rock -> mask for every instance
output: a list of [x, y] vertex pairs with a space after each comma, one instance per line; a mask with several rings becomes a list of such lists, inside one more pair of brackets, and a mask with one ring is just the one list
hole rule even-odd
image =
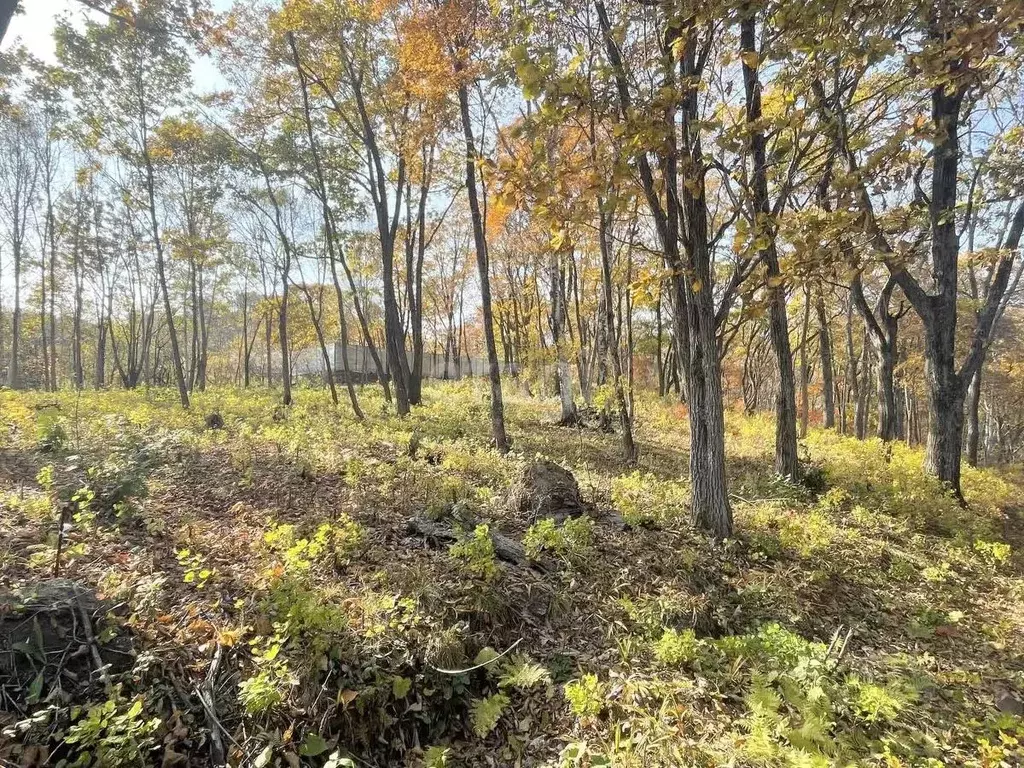
[[530, 515], [534, 519], [554, 518], [558, 522], [585, 514], [587, 509], [580, 495], [578, 483], [572, 473], [552, 461], [544, 459], [533, 462], [527, 466], [513, 484], [510, 490], [507, 501], [513, 510]]
[[1018, 716], [1024, 716], [1024, 703], [1011, 693], [1007, 691], [1000, 691], [997, 695], [995, 701], [996, 706], [1001, 712]]

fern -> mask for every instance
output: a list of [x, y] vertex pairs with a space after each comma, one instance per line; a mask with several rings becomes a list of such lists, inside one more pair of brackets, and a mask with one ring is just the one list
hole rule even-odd
[[509, 697], [502, 693], [498, 693], [483, 699], [475, 699], [471, 706], [471, 720], [474, 733], [482, 739], [493, 731], [510, 702]]
[[552, 677], [546, 668], [532, 660], [526, 655], [516, 654], [505, 664], [499, 680], [499, 686], [503, 688], [511, 687], [521, 690], [527, 690], [541, 683], [550, 682]]

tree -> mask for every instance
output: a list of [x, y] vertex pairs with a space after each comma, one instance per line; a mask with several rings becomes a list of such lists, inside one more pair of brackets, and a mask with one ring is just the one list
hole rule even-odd
[[760, 56], [756, 43], [756, 9], [748, 3], [744, 6], [740, 23], [740, 51], [745, 91], [746, 131], [752, 168], [749, 182], [755, 243], [759, 247], [759, 260], [764, 262], [769, 311], [769, 328], [779, 381], [776, 400], [775, 469], [782, 477], [795, 478], [799, 475], [796, 422], [795, 382], [787, 316], [785, 279], [780, 272], [775, 220], [788, 199], [788, 189], [779, 194], [774, 208], [769, 201], [767, 147], [763, 121], [761, 84], [758, 72]]
[[[704, 154], [702, 147], [698, 89], [716, 33], [712, 15], [685, 4], [683, 8], [667, 7], [658, 22], [659, 40], [657, 75], [670, 98], [654, 102], [662, 129], [655, 131], [656, 147], [639, 146], [635, 159], [644, 196], [652, 216], [672, 286], [676, 349], [684, 364], [690, 423], [690, 473], [694, 522], [721, 539], [732, 534], [732, 515], [725, 474], [724, 413], [713, 287], [711, 237], [709, 233]], [[637, 115], [629, 78], [604, 0], [594, 2], [616, 92], [620, 119], [627, 124]], [[660, 180], [656, 180], [649, 153], [657, 154]]]
[[985, 305], [980, 309], [966, 356], [957, 364], [957, 337], [959, 306], [960, 240], [957, 226], [958, 185], [961, 156], [960, 131], [970, 109], [978, 103], [975, 91], [991, 90], [1002, 70], [998, 60], [1007, 34], [1013, 34], [1016, 4], [1003, 5], [973, 1], [964, 3], [939, 2], [918, 16], [916, 8], [910, 10], [918, 45], [909, 62], [927, 82], [931, 127], [923, 132], [924, 120], [915, 127], [922, 140], [930, 144], [930, 192], [924, 195], [919, 172], [913, 177], [917, 190], [914, 201], [926, 210], [931, 288], [926, 287], [886, 239], [850, 140], [849, 129], [844, 110], [837, 109], [840, 149], [846, 157], [849, 173], [854, 177], [864, 223], [873, 245], [923, 324], [927, 382], [929, 390], [929, 427], [924, 468], [959, 495], [966, 386], [983, 362], [985, 346], [1009, 280], [1016, 254], [1011, 249], [1000, 256]]
[[189, 57], [183, 41], [173, 33], [178, 26], [177, 8], [168, 0], [140, 3], [119, 3], [117, 16], [100, 23], [88, 18], [82, 30], [62, 20], [55, 31], [58, 56], [73, 91], [83, 123], [81, 140], [132, 168], [138, 176], [125, 191], [134, 198], [134, 204], [148, 212], [150, 241], [155, 253], [156, 276], [160, 288], [171, 351], [171, 366], [182, 407], [188, 408], [190, 402], [169, 288], [168, 268], [160, 222], [157, 172], [152, 150], [153, 131], [165, 111], [179, 103], [189, 79]]
[[21, 388], [22, 299], [23, 273], [25, 264], [29, 217], [34, 207], [40, 181], [41, 169], [39, 158], [34, 149], [40, 142], [38, 135], [41, 127], [36, 117], [22, 105], [12, 105], [0, 117], [0, 206], [7, 223], [7, 241], [10, 246], [13, 265], [14, 299], [11, 327], [11, 344], [7, 375], [7, 386], [13, 389]]

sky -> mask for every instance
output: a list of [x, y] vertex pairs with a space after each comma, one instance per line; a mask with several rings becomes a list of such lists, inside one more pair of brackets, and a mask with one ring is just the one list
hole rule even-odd
[[[94, 18], [100, 18], [99, 14], [89, 10], [77, 0], [20, 0], [21, 12], [13, 18], [0, 50], [8, 50], [19, 42], [27, 47], [30, 53], [49, 63], [56, 63], [52, 34], [57, 19], [70, 15], [71, 19], [84, 18], [87, 13]], [[200, 60], [193, 63], [193, 74], [196, 90], [203, 92], [221, 89], [225, 85], [210, 60]], [[228, 10], [232, 0], [212, 0], [212, 6], [219, 11]]]
[[2, 50], [7, 50], [16, 44], [17, 37], [36, 56], [50, 63], [54, 63], [54, 47], [52, 37], [55, 19], [71, 10], [78, 15], [82, 6], [74, 0], [21, 0], [20, 6], [23, 12], [13, 17], [2, 46]]

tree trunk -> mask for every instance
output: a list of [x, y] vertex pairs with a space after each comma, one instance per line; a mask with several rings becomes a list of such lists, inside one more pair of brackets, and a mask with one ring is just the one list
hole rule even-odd
[[273, 381], [272, 348], [273, 320], [273, 307], [267, 299], [267, 316], [265, 326], [265, 354], [266, 360], [265, 383], [268, 388], [272, 387]]
[[[723, 401], [716, 325], [703, 158], [700, 137], [698, 90], [703, 60], [698, 60], [698, 33], [694, 27], [683, 29], [684, 21], [673, 18], [666, 27], [661, 52], [665, 89], [676, 89], [680, 81], [685, 87], [678, 105], [671, 99], [659, 117], [668, 129], [664, 152], [660, 160], [661, 184], [656, 182], [647, 152], [637, 152], [635, 156], [643, 191], [671, 277], [676, 349], [685, 372], [690, 429], [690, 470], [693, 522], [720, 540], [732, 534], [732, 517], [725, 474]], [[627, 120], [632, 108], [630, 84], [603, 0], [594, 0], [608, 59], [615, 77], [620, 117]], [[685, 158], [683, 184], [678, 183], [679, 157]], [[685, 241], [687, 264], [680, 258], [679, 241]], [[680, 78], [674, 77], [677, 61]]]
[[[460, 81], [458, 93], [462, 126], [465, 144], [465, 172], [468, 200], [473, 227], [474, 241], [480, 284], [482, 318], [489, 365], [489, 375], [491, 386], [491, 411], [492, 431], [497, 450], [503, 454], [508, 452], [509, 444], [505, 428], [500, 365], [494, 332], [494, 324], [490, 289], [488, 257], [484, 226], [479, 203], [476, 178], [476, 153], [469, 106], [468, 87], [464, 81]], [[456, 74], [461, 75], [461, 67], [457, 67]]]
[[576, 423], [577, 417], [573, 396], [570, 368], [565, 349], [565, 294], [563, 284], [563, 273], [558, 252], [552, 251], [549, 260], [550, 298], [552, 338], [556, 356], [556, 371], [561, 408], [559, 425], [572, 425]]
[[326, 381], [331, 395], [332, 402], [336, 407], [339, 403], [339, 399], [336, 386], [331, 357], [321, 323], [322, 311], [322, 294], [321, 298], [321, 308], [319, 314], [315, 308], [311, 294], [306, 284], [300, 286], [303, 293], [321, 352], [324, 368]]
[[21, 325], [21, 287], [22, 251], [19, 234], [15, 230], [13, 251], [14, 271], [14, 302], [12, 316], [12, 333], [11, 352], [7, 383], [9, 388], [17, 390], [21, 388], [20, 357]]
[[894, 370], [895, 370], [895, 349], [891, 344], [878, 345], [878, 370], [877, 374], [878, 386], [878, 437], [886, 442], [896, 439], [898, 416]]
[[973, 467], [979, 466], [980, 430], [979, 415], [981, 395], [981, 384], [984, 365], [980, 365], [969, 383], [967, 398], [967, 414], [968, 418], [967, 429], [967, 447], [966, 458], [969, 465]]
[[84, 372], [82, 326], [83, 302], [83, 268], [81, 250], [81, 221], [76, 221], [75, 226], [75, 232], [72, 257], [72, 265], [74, 285], [73, 313], [72, 326], [72, 360], [73, 382], [76, 389], [81, 390], [84, 385]]
[[638, 452], [633, 435], [632, 414], [623, 389], [623, 376], [620, 345], [616, 343], [614, 331], [615, 319], [612, 299], [613, 291], [612, 287], [610, 215], [604, 210], [605, 201], [598, 197], [599, 231], [599, 242], [601, 257], [603, 290], [604, 330], [606, 353], [612, 365], [614, 395], [619, 417], [620, 427], [622, 431], [623, 457], [627, 466], [634, 466], [638, 458]]
[[855, 424], [855, 435], [857, 439], [863, 440], [867, 438], [868, 422], [868, 413], [870, 390], [870, 364], [868, 354], [869, 343], [868, 332], [865, 330], [858, 369], [863, 373], [863, 378], [858, 389], [856, 401]]
[[39, 313], [40, 329], [40, 337], [43, 367], [43, 390], [49, 390], [50, 370], [50, 365], [46, 321], [46, 301], [47, 297], [46, 286], [46, 274], [45, 239], [44, 236], [43, 253], [40, 259], [40, 309]]
[[[302, 67], [294, 34], [289, 31], [288, 39], [300, 81], [305, 125], [313, 161], [318, 194], [320, 201], [327, 245], [327, 256], [330, 266], [338, 308], [342, 371], [353, 412], [358, 419], [362, 420], [364, 416], [358, 401], [348, 363], [348, 332], [344, 306], [343, 293], [338, 278], [336, 266], [336, 240], [333, 219], [328, 201], [328, 194], [311, 119], [306, 76]], [[375, 360], [387, 400], [390, 401], [390, 392], [375, 348], [371, 346], [371, 351]], [[333, 379], [330, 373], [330, 361], [326, 351], [326, 346], [321, 339], [333, 396], [337, 402]], [[372, 344], [368, 332], [366, 335], [368, 344]], [[322, 335], [318, 325], [317, 332]], [[342, 260], [345, 254], [341, 253]]]
[[810, 287], [805, 287], [804, 292], [805, 296], [803, 321], [801, 327], [800, 350], [800, 376], [801, 398], [800, 423], [800, 438], [806, 438], [809, 424], [809, 388], [810, 370], [808, 348], [810, 342], [809, 333], [810, 303]]
[[[767, 290], [769, 294], [769, 326], [779, 380], [776, 402], [775, 470], [780, 476], [795, 479], [799, 474], [796, 422], [795, 381], [786, 307], [785, 282], [781, 274], [777, 250], [775, 225], [771, 221], [771, 211], [768, 192], [766, 140], [763, 129], [758, 127], [762, 118], [761, 87], [757, 71], [756, 30], [755, 11], [747, 5], [742, 21], [740, 45], [746, 97], [746, 116], [750, 137], [750, 149], [753, 165], [752, 188], [756, 232], [766, 231], [770, 244], [761, 253], [766, 269]], [[803, 434], [806, 430], [803, 420], [801, 426]]]
[[829, 429], [835, 428], [834, 373], [832, 351], [832, 346], [827, 317], [823, 298], [819, 295], [816, 307], [817, 317], [819, 325], [819, 348], [821, 359], [824, 408], [824, 428]]
[[929, 429], [926, 445], [925, 470], [939, 479], [956, 495], [960, 496], [961, 455], [964, 419], [964, 388], [955, 367], [955, 324], [948, 321], [948, 315], [944, 318], [937, 317], [925, 330], [926, 378], [930, 393], [928, 408], [929, 414]]
[[165, 261], [160, 234], [157, 211], [155, 187], [156, 183], [152, 160], [148, 146], [148, 127], [146, 118], [147, 110], [144, 91], [142, 90], [140, 76], [139, 111], [142, 146], [142, 154], [145, 168], [149, 215], [155, 253], [157, 277], [163, 300], [165, 315], [171, 347], [172, 367], [182, 407], [187, 409], [190, 405], [189, 391], [185, 381], [183, 367], [174, 320], [174, 315], [170, 299], [169, 286], [165, 270]]
[[290, 258], [286, 256], [281, 276], [282, 282], [282, 290], [281, 305], [278, 315], [279, 346], [281, 357], [282, 405], [289, 407], [292, 403], [292, 382], [290, 352], [288, 338], [288, 307], [290, 272]]

